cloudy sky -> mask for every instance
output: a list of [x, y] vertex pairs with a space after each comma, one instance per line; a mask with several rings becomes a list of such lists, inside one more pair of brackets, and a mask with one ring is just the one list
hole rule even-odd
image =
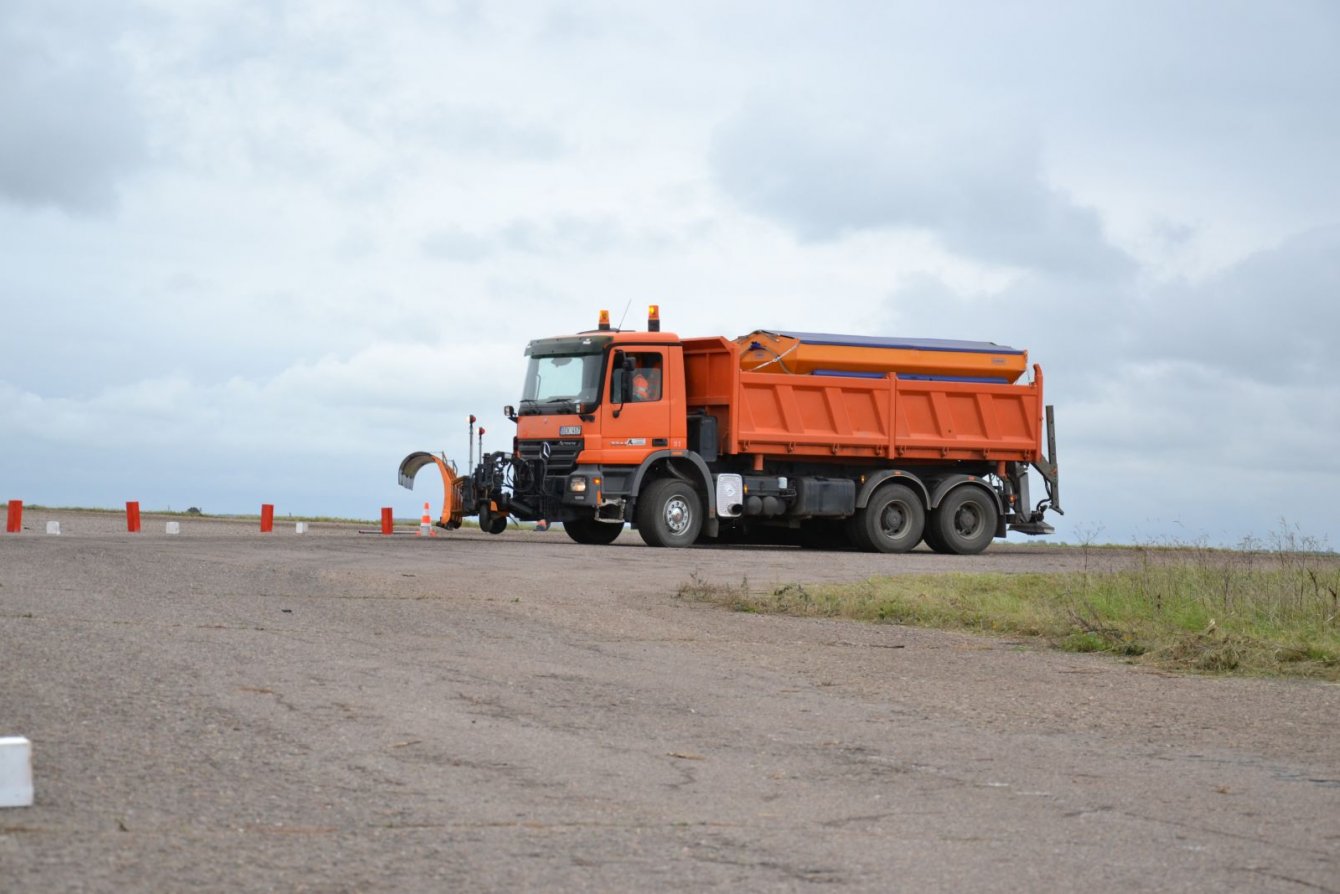
[[682, 2], [313, 2], [5, 0], [0, 22], [0, 496], [47, 504], [188, 508], [372, 516], [385, 504], [408, 516], [436, 489], [396, 487], [397, 462], [414, 449], [444, 450], [464, 463], [468, 412], [484, 420], [486, 448], [503, 449], [512, 435], [499, 407], [518, 398], [526, 340], [592, 326], [600, 307], [641, 321], [650, 302], [681, 335], [736, 334], [767, 328], [989, 340], [1025, 348], [1044, 366], [1057, 413], [1065, 507], [1062, 540], [1234, 542], [1292, 526], [1335, 547], [1340, 539], [1340, 354], [1340, 7], [1331, 2]]

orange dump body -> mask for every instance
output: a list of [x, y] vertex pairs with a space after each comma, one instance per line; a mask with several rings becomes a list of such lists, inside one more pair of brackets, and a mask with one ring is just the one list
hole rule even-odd
[[1041, 368], [1034, 365], [1034, 381], [1023, 384], [902, 378], [888, 367], [852, 371], [883, 376], [808, 375], [746, 370], [742, 355], [747, 337], [734, 341], [719, 337], [683, 340], [687, 408], [717, 416], [721, 453], [795, 458], [858, 458], [935, 461], [962, 460], [1033, 462], [1042, 457], [1043, 390]]
[[897, 371], [900, 375], [1014, 382], [1027, 371], [1028, 352], [992, 343], [926, 339], [897, 339], [812, 333], [787, 333], [757, 330], [733, 340], [740, 349], [739, 362], [742, 370], [797, 375], [822, 374], [884, 374]]

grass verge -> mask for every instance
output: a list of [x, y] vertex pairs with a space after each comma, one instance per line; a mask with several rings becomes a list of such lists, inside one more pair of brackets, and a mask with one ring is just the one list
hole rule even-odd
[[710, 583], [695, 575], [679, 589], [679, 597], [718, 603], [739, 611], [850, 619], [969, 631], [982, 634], [1036, 637], [1063, 651], [1104, 652], [1167, 668], [1198, 672], [1298, 676], [1340, 681], [1340, 564], [1332, 556], [1192, 551], [1187, 554], [1161, 551], [1124, 570], [1067, 573], [914, 575], [871, 579], [857, 584], [805, 586], [789, 584], [760, 592], [745, 581], [736, 587]]

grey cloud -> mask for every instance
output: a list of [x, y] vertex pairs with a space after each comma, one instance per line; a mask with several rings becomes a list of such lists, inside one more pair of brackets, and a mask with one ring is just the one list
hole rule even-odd
[[891, 294], [884, 307], [889, 325], [905, 334], [990, 339], [1035, 348], [1039, 360], [1065, 365], [1067, 378], [1100, 385], [1105, 379], [1122, 377], [1122, 364], [1193, 364], [1214, 376], [1267, 386], [1294, 385], [1305, 387], [1340, 380], [1333, 369], [1334, 337], [1340, 326], [1340, 225], [1298, 234], [1277, 247], [1256, 254], [1199, 282], [1180, 280], [1151, 282], [1117, 276], [1106, 280], [1034, 273], [1019, 278], [998, 295], [978, 296], [959, 294], [931, 275], [910, 278]]
[[539, 46], [546, 49], [557, 44], [583, 48], [606, 47], [615, 43], [624, 51], [651, 43], [657, 43], [662, 34], [662, 25], [638, 12], [635, 6], [590, 7], [580, 4], [557, 5], [546, 12], [540, 26], [535, 32], [534, 39]]
[[664, 244], [671, 237], [649, 230], [631, 231], [614, 218], [561, 215], [549, 220], [515, 220], [493, 230], [474, 232], [457, 227], [448, 227], [435, 231], [423, 239], [421, 247], [425, 255], [442, 260], [473, 262], [504, 252], [536, 255], [597, 254], [624, 248], [641, 248]]
[[936, 127], [912, 114], [854, 108], [844, 113], [815, 113], [813, 104], [752, 103], [717, 131], [710, 160], [718, 186], [746, 209], [781, 223], [806, 240], [829, 240], [853, 231], [890, 227], [920, 228], [935, 232], [949, 249], [979, 261], [1090, 276], [1111, 276], [1132, 271], [1132, 260], [1105, 240], [1097, 213], [1074, 203], [1042, 180], [1038, 147], [1010, 127]]
[[1299, 234], [1275, 248], [1260, 252], [1198, 284], [1166, 284], [1151, 290], [1139, 305], [1140, 319], [1132, 324], [1127, 349], [1134, 356], [1152, 359], [1174, 357], [1193, 360], [1206, 366], [1265, 382], [1306, 384], [1340, 381], [1335, 369], [1336, 337], [1340, 324], [1340, 225]]
[[483, 156], [491, 160], [546, 161], [557, 158], [565, 152], [565, 144], [558, 131], [540, 125], [516, 120], [496, 110], [479, 107], [441, 104], [436, 106], [407, 128], [424, 138], [436, 149], [453, 154]]
[[[285, 32], [283, 18], [277, 5], [238, 2], [229, 5], [227, 14], [215, 18], [201, 35], [198, 43], [183, 60], [187, 67], [198, 71], [229, 70], [260, 60], [272, 58], [289, 38]], [[321, 62], [321, 56], [315, 47], [307, 46], [304, 55], [304, 67]]]
[[[831, 102], [848, 105], [852, 120], [881, 119], [890, 105], [918, 95], [924, 106], [903, 123], [913, 133], [933, 131], [955, 117], [967, 120], [1011, 105], [1010, 117], [1041, 121], [1057, 158], [1084, 154], [1091, 169], [1101, 165], [1111, 178], [1176, 193], [1240, 194], [1241, 210], [1264, 214], [1289, 206], [1328, 216], [1340, 200], [1340, 179], [1329, 174], [1340, 153], [1340, 117], [1330, 112], [1340, 101], [1340, 55], [1334, 51], [1340, 32], [1340, 5], [1314, 0], [1284, 4], [1190, 0], [1174, 3], [1058, 3], [1039, 0], [1006, 3], [970, 0], [945, 9], [939, 4], [863, 3], [860, 15], [836, 13], [826, 4], [801, 4], [784, 14], [735, 13], [727, 22], [746, 44], [766, 51], [785, 46], [781, 65], [767, 72], [768, 82], [832, 85]], [[995, 153], [1001, 134], [984, 130], [978, 152]]]
[[587, 218], [565, 215], [543, 224], [538, 224], [532, 221], [518, 221], [508, 225], [500, 233], [503, 244], [513, 250], [531, 253], [543, 253], [551, 251], [566, 251], [599, 252], [627, 242], [627, 235], [616, 221], [606, 218]]
[[494, 240], [452, 226], [430, 234], [422, 240], [421, 246], [423, 253], [429, 257], [444, 260], [466, 262], [478, 261], [493, 253], [495, 246]]
[[0, 197], [25, 205], [53, 205], [75, 212], [105, 212], [116, 205], [118, 185], [147, 160], [145, 126], [120, 61], [104, 48], [108, 34], [99, 35], [98, 46], [88, 46], [88, 31], [71, 22], [46, 19], [19, 6], [0, 20], [0, 120], [4, 120], [4, 137], [0, 142]]
[[371, 230], [361, 227], [354, 227], [337, 240], [333, 247], [333, 256], [340, 260], [351, 263], [363, 262], [374, 256], [380, 246], [378, 239]]

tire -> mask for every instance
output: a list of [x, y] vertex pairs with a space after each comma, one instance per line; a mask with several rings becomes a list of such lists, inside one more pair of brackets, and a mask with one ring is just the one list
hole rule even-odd
[[950, 550], [940, 539], [937, 533], [934, 520], [935, 516], [934, 510], [928, 518], [923, 537], [923, 541], [932, 551], [942, 554], [949, 554]]
[[606, 545], [612, 543], [623, 531], [623, 524], [597, 522], [586, 517], [563, 522], [563, 529], [571, 539], [579, 544], [592, 545]]
[[636, 514], [639, 533], [646, 544], [655, 547], [687, 547], [695, 542], [701, 530], [703, 518], [702, 500], [697, 492], [688, 482], [674, 478], [660, 478], [645, 486], [638, 500]]
[[918, 494], [911, 488], [901, 484], [887, 484], [880, 487], [871, 497], [866, 507], [858, 511], [849, 521], [847, 528], [849, 537], [860, 549], [871, 552], [894, 553], [907, 553], [921, 541], [925, 527], [925, 509]]
[[994, 500], [977, 486], [963, 486], [951, 492], [932, 513], [926, 538], [928, 545], [937, 551], [961, 555], [974, 555], [982, 552], [993, 541], [998, 521], [998, 512]]
[[478, 516], [478, 521], [480, 529], [485, 532], [494, 535], [501, 534], [507, 527], [508, 515], [495, 515], [486, 507], [481, 507]]

